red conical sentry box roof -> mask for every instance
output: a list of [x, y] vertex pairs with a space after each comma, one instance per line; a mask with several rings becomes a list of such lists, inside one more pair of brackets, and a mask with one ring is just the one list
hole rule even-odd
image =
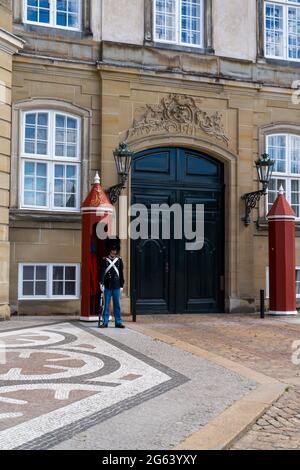
[[113, 212], [113, 207], [109, 200], [108, 196], [103, 189], [100, 183], [100, 178], [97, 172], [95, 177], [93, 186], [90, 192], [85, 200], [82, 204], [82, 211], [93, 210], [93, 209], [98, 210], [105, 212]]
[[281, 187], [279, 191], [279, 194], [270, 211], [267, 216], [267, 218], [276, 218], [280, 217], [296, 219], [296, 215], [294, 211], [291, 207], [284, 194], [284, 189]]

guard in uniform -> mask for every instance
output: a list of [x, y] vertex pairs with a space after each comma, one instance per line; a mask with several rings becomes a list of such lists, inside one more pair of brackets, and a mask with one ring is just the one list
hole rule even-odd
[[102, 259], [100, 270], [100, 287], [104, 295], [104, 308], [101, 328], [107, 328], [109, 321], [109, 307], [111, 299], [113, 297], [113, 302], [115, 322], [115, 328], [125, 328], [122, 322], [120, 302], [121, 292], [124, 286], [123, 261], [118, 255], [120, 251], [120, 242], [117, 240], [108, 240], [106, 245], [108, 256]]

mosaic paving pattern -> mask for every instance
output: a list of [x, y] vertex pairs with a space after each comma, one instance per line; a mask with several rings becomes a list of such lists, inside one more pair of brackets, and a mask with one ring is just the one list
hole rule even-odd
[[0, 333], [0, 449], [45, 449], [50, 448], [84, 430], [188, 381], [186, 377], [159, 363], [99, 333], [95, 333], [77, 325], [68, 322], [6, 331]]

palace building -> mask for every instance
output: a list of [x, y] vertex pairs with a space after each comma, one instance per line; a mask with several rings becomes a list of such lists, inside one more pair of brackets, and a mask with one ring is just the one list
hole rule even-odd
[[[260, 289], [268, 289], [268, 228], [266, 216], [282, 185], [300, 222], [300, 97], [298, 92], [300, 63], [300, 0], [7, 0], [0, 3], [0, 83], [1, 97], [0, 122], [0, 317], [7, 317], [11, 314], [80, 314], [81, 204], [88, 194], [96, 172], [100, 174], [102, 187], [106, 189], [118, 182], [113, 151], [124, 139], [135, 154], [131, 174], [123, 195], [127, 195], [127, 204], [205, 204], [205, 242], [202, 251], [185, 251], [185, 240], [170, 239], [122, 240], [122, 255], [125, 265], [126, 284], [122, 298], [124, 313], [189, 313], [254, 312], [258, 306]], [[274, 171], [267, 195], [251, 213], [251, 225], [244, 224], [245, 206], [242, 195], [260, 189], [254, 162], [266, 151], [275, 161]], [[297, 238], [297, 293], [300, 302], [300, 246]]]

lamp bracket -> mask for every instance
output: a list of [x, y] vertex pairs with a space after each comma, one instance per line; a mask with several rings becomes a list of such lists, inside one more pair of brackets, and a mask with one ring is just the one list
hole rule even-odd
[[111, 187], [106, 190], [106, 192], [109, 198], [112, 205], [115, 205], [118, 201], [123, 189], [124, 189], [126, 185], [127, 178], [125, 175], [121, 177], [121, 182], [118, 184]]
[[254, 210], [256, 206], [259, 201], [260, 201], [261, 197], [266, 195], [267, 193], [267, 188], [265, 187], [264, 189], [257, 191], [244, 194], [241, 199], [245, 201], [245, 215], [243, 219], [244, 222], [246, 226], [250, 225], [251, 221], [250, 215], [253, 208]]

